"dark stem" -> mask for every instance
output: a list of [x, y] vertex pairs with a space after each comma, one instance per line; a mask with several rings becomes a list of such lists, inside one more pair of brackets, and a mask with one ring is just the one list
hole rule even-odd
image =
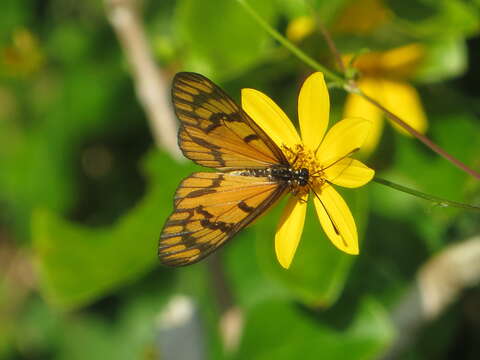
[[224, 269], [223, 265], [220, 258], [217, 254], [213, 254], [208, 262], [208, 268], [215, 296], [221, 313], [225, 313], [230, 307], [234, 305], [233, 295], [228, 282]]
[[321, 20], [318, 14], [314, 9], [311, 3], [310, 4], [311, 10], [315, 17], [315, 21], [318, 26], [320, 31], [322, 35], [325, 39], [329, 48], [331, 53], [332, 53], [337, 64], [337, 66], [341, 73], [345, 73], [346, 69], [341, 57], [341, 55], [332, 38], [331, 34]]

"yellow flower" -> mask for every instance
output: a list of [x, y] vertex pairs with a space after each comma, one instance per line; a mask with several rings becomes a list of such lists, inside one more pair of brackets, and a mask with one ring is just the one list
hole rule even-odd
[[314, 19], [310, 16], [301, 16], [292, 20], [288, 25], [286, 31], [286, 35], [288, 39], [294, 42], [299, 42], [308, 36], [314, 31], [315, 27], [315, 23]]
[[275, 248], [279, 263], [286, 269], [290, 266], [302, 233], [306, 214], [307, 202], [310, 192], [314, 193], [313, 200], [319, 220], [327, 236], [338, 249], [350, 254], [358, 254], [359, 250], [356, 226], [352, 215], [346, 203], [334, 188], [333, 184], [350, 188], [362, 186], [372, 179], [374, 171], [350, 156], [362, 146], [370, 128], [370, 121], [358, 118], [348, 118], [337, 123], [327, 132], [329, 117], [329, 96], [322, 72], [318, 72], [308, 77], [301, 89], [298, 100], [298, 113], [301, 137], [297, 132], [285, 113], [266, 95], [256, 90], [250, 89], [242, 89], [242, 107], [282, 150], [294, 169], [307, 169], [309, 173], [309, 184], [294, 193], [289, 199], [278, 226], [275, 238]]
[[[412, 44], [384, 52], [372, 52], [361, 56], [354, 62], [354, 67], [360, 71], [361, 75], [358, 85], [363, 92], [375, 99], [382, 105], [399, 117], [412, 127], [421, 133], [426, 131], [428, 123], [417, 92], [414, 87], [403, 80], [413, 74], [424, 56], [424, 48], [418, 44]], [[366, 155], [371, 153], [378, 144], [383, 126], [383, 115], [382, 111], [358, 95], [350, 94], [347, 98], [344, 111], [344, 117], [361, 116], [372, 121], [372, 129], [362, 148], [362, 153]], [[393, 122], [394, 127], [405, 135], [409, 134]], [[350, 55], [343, 60], [348, 64]]]

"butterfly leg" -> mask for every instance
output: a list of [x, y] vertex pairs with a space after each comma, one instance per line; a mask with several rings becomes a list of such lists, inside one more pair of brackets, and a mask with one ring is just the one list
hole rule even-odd
[[300, 187], [296, 186], [292, 186], [290, 191], [294, 197], [295, 196], [298, 200], [298, 201], [302, 203], [306, 203], [308, 201], [303, 198], [304, 193], [305, 195], [305, 190]]

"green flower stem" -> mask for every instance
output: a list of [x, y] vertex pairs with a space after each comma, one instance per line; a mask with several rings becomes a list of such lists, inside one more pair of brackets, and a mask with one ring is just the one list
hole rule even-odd
[[[329, 79], [343, 87], [347, 92], [356, 94], [362, 97], [380, 109], [393, 121], [403, 128], [413, 136], [417, 138], [433, 151], [443, 157], [454, 165], [475, 178], [480, 179], [480, 173], [472, 169], [465, 164], [448, 153], [443, 149], [426, 137], [416, 131], [397, 116], [389, 111], [374, 99], [366, 95], [357, 87], [355, 83], [328, 69], [313, 59], [289, 41], [271, 26], [244, 0], [237, 0], [240, 5], [256, 20], [258, 24], [285, 47], [301, 60], [316, 70], [322, 72]], [[330, 40], [329, 35], [326, 35], [327, 42]], [[322, 33], [326, 34], [326, 28]]]
[[337, 82], [341, 84], [345, 84], [346, 83], [345, 79], [341, 76], [330, 70], [325, 67], [306, 54], [283, 36], [266, 22], [245, 0], [237, 0], [240, 5], [256, 20], [258, 24], [274, 38], [282, 44], [286, 48], [289, 50], [302, 61], [310, 66], [314, 69], [321, 72], [328, 78], [333, 81]]
[[480, 207], [472, 205], [465, 204], [444, 199], [436, 196], [431, 195], [409, 188], [375, 176], [372, 180], [378, 183], [392, 188], [412, 195], [433, 202], [442, 207], [454, 207], [469, 210], [480, 211]]

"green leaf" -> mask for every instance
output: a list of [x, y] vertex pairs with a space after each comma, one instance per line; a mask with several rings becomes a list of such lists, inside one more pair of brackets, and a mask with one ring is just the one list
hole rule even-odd
[[293, 2], [289, 0], [275, 0], [277, 5], [288, 19], [291, 20], [301, 16], [318, 16], [324, 25], [330, 25], [335, 19], [338, 14], [345, 6], [350, 1], [346, 0], [333, 0], [327, 1], [321, 0], [305, 1]]
[[1, 17], [3, 21], [0, 21], [0, 33], [3, 38], [6, 34], [10, 35], [12, 30], [21, 26], [25, 26], [25, 25], [32, 21], [33, 14], [28, 3], [29, 2], [21, 2], [13, 0], [5, 0], [2, 5], [3, 11], [2, 9], [3, 16]]
[[38, 210], [33, 217], [33, 244], [38, 260], [41, 288], [48, 300], [58, 306], [65, 308], [77, 307], [88, 303], [119, 286], [135, 279], [157, 265], [157, 244], [162, 225], [171, 210], [172, 197], [179, 180], [178, 176], [170, 176], [174, 173], [187, 173], [186, 167], [182, 167], [173, 162], [166, 154], [152, 153], [147, 159], [146, 165], [151, 184], [147, 194], [141, 202], [109, 228], [91, 228], [72, 223], [47, 210]]
[[[180, 39], [184, 46], [185, 51], [183, 68], [187, 70], [194, 70], [215, 79], [232, 76], [249, 67], [265, 57], [267, 51], [274, 41], [254, 21], [236, 1], [225, 1], [207, 0], [203, 1], [189, 0], [180, 0], [178, 4], [175, 22]], [[275, 9], [275, 3], [271, 1], [263, 1], [254, 3], [255, 8], [266, 21], [270, 22], [274, 19]]]
[[463, 38], [450, 37], [443, 37], [430, 42], [427, 47], [426, 57], [421, 66], [415, 74], [415, 79], [421, 82], [436, 82], [461, 75], [467, 70], [467, 49]]
[[[262, 227], [268, 229], [275, 229], [277, 216], [267, 216], [267, 218], [244, 230], [233, 239], [230, 244], [226, 245], [225, 249], [220, 250], [219, 254], [222, 258], [225, 265], [225, 271], [230, 285], [235, 296], [235, 300], [242, 308], [249, 308], [270, 298], [289, 298], [289, 290], [277, 282], [272, 280], [268, 275], [268, 271], [266, 271], [260, 266], [262, 262], [261, 256], [263, 256], [256, 243], [257, 227]], [[269, 239], [263, 239], [266, 243], [270, 244]]]
[[419, 0], [412, 0], [400, 2], [390, 0], [388, 3], [395, 13], [404, 20], [410, 21], [408, 28], [415, 33], [416, 37], [423, 38], [432, 38], [441, 37], [445, 35], [459, 37], [465, 37], [475, 34], [478, 30], [480, 16], [477, 8], [471, 2], [467, 2], [460, 0], [453, 0], [433, 1], [427, 2]]
[[105, 312], [85, 311], [74, 315], [57, 311], [37, 297], [30, 299], [23, 307], [23, 312], [18, 318], [12, 333], [19, 349], [24, 352], [34, 354], [40, 358], [48, 358], [53, 352], [56, 359], [136, 359], [143, 358], [146, 354], [155, 352], [155, 346], [158, 322], [157, 316], [164, 306], [167, 292], [158, 284], [149, 288], [147, 293], [139, 287], [120, 294], [121, 301], [115, 304], [115, 319], [105, 316]]
[[0, 153], [0, 201], [5, 204], [12, 218], [7, 220], [15, 230], [18, 238], [24, 240], [30, 238], [31, 215], [35, 208], [41, 207], [56, 212], [64, 212], [71, 208], [76, 196], [75, 188], [76, 182], [72, 168], [75, 164], [78, 149], [91, 132], [117, 120], [112, 114], [118, 107], [118, 99], [112, 89], [116, 89], [124, 75], [119, 70], [118, 64], [114, 62], [93, 65], [89, 62], [66, 64], [63, 73], [45, 70], [45, 74], [36, 78], [29, 83], [18, 81], [10, 90], [15, 99], [12, 113], [4, 118], [0, 115], [0, 131], [0, 142], [2, 146]]
[[236, 355], [236, 359], [252, 359], [256, 360], [271, 359], [293, 359], [301, 357], [303, 359], [376, 359], [390, 342], [393, 336], [393, 331], [388, 316], [382, 306], [372, 299], [363, 299], [350, 325], [345, 329], [335, 329], [320, 320], [314, 312], [302, 309], [298, 305], [279, 300], [270, 300], [258, 305], [246, 315], [246, 324], [239, 351]]

